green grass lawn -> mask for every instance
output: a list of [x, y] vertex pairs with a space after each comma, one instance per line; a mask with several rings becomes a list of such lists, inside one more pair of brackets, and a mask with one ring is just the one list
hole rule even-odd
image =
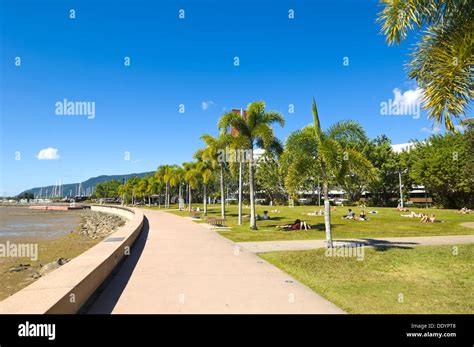
[[349, 313], [423, 313], [448, 314], [474, 313], [474, 245], [458, 245], [458, 254], [453, 256], [453, 246], [430, 246], [407, 249], [390, 249], [383, 251], [366, 248], [363, 261], [359, 261], [355, 258], [326, 257], [324, 249], [301, 251], [275, 252], [260, 254], [261, 257], [280, 268], [324, 297]]
[[[377, 210], [379, 214], [369, 215], [370, 220], [365, 222], [359, 222], [352, 220], [342, 220], [342, 216], [347, 213], [347, 207], [337, 207], [337, 211], [331, 213], [331, 218], [334, 238], [373, 237], [396, 237], [417, 236], [462, 235], [474, 234], [474, 229], [461, 226], [461, 223], [474, 221], [474, 215], [464, 215], [455, 213], [455, 210], [427, 209], [416, 208], [412, 210], [418, 213], [436, 214], [438, 220], [444, 220], [444, 223], [420, 223], [418, 219], [407, 218], [401, 217], [399, 212], [392, 208], [366, 207], [365, 211]], [[219, 232], [224, 236], [236, 242], [251, 241], [325, 239], [324, 226], [324, 217], [320, 216], [316, 217], [302, 215], [302, 213], [313, 212], [320, 208], [312, 206], [299, 206], [292, 208], [285, 206], [272, 207], [268, 206], [257, 206], [256, 212], [262, 215], [264, 210], [278, 209], [281, 213], [269, 213], [272, 219], [267, 221], [257, 221], [259, 230], [255, 231], [249, 229], [249, 209], [244, 209], [243, 214], [247, 215], [242, 226], [237, 226], [237, 205], [226, 206], [227, 216], [227, 225], [231, 227], [231, 231], [225, 231]], [[275, 226], [294, 222], [298, 218], [311, 224], [313, 229], [306, 231], [278, 231]], [[208, 216], [220, 217], [220, 206], [211, 205]], [[172, 213], [183, 216], [189, 216], [188, 211], [172, 211]], [[356, 207], [352, 209], [358, 214], [362, 208]], [[196, 205], [198, 206], [202, 209], [202, 205]]]

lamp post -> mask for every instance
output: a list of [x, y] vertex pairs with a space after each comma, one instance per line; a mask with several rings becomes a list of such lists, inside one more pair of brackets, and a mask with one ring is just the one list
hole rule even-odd
[[403, 197], [402, 182], [401, 171], [398, 171], [399, 177], [399, 181], [400, 195], [401, 207], [403, 210], [404, 206]]
[[403, 195], [403, 191], [402, 186], [403, 188], [402, 179], [402, 173], [406, 173], [407, 171], [407, 169], [403, 170], [398, 170], [399, 179], [399, 183], [400, 199], [400, 207], [403, 208], [404, 208]]

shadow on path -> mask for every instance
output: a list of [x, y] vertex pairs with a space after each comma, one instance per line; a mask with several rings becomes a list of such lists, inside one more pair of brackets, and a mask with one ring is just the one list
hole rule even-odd
[[417, 242], [394, 242], [385, 240], [377, 239], [363, 238], [351, 240], [347, 239], [335, 240], [333, 241], [360, 244], [367, 246], [373, 247], [377, 251], [384, 251], [388, 249], [414, 249], [408, 245], [417, 245]]
[[149, 224], [148, 220], [145, 216], [141, 233], [135, 241], [130, 251], [130, 255], [120, 264], [95, 295], [96, 299], [91, 303], [89, 308], [84, 312], [88, 314], [110, 314], [113, 310], [128, 282], [137, 264], [144, 249], [149, 233]]

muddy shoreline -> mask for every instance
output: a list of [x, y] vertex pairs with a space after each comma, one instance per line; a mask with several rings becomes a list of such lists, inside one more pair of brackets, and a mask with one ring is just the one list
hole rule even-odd
[[[78, 213], [79, 224], [75, 229], [59, 235], [52, 236], [44, 233], [44, 236], [38, 233], [34, 236], [0, 236], [0, 243], [4, 248], [7, 243], [15, 245], [24, 244], [37, 245], [37, 260], [30, 257], [14, 257], [0, 256], [0, 272], [2, 279], [0, 283], [0, 301], [32, 283], [37, 279], [56, 269], [95, 245], [122, 226], [126, 221], [120, 216], [89, 210], [85, 210]], [[69, 212], [58, 212], [61, 213], [71, 213]]]

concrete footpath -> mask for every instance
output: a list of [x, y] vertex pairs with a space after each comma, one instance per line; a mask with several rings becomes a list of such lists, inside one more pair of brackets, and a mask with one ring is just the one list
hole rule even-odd
[[[417, 246], [457, 245], [463, 244], [474, 243], [474, 235], [453, 235], [449, 236], [437, 236], [415, 237], [374, 238], [358, 238], [334, 240], [334, 245], [338, 246], [355, 243], [377, 248], [411, 248]], [[250, 252], [259, 253], [278, 251], [307, 250], [326, 247], [325, 240], [296, 240], [292, 241], [272, 241], [250, 242], [241, 242], [237, 244], [244, 249]]]
[[87, 313], [345, 313], [340, 309], [279, 269], [214, 232], [190, 220], [169, 213], [142, 209], [147, 219], [143, 230], [130, 255], [90, 307]]

